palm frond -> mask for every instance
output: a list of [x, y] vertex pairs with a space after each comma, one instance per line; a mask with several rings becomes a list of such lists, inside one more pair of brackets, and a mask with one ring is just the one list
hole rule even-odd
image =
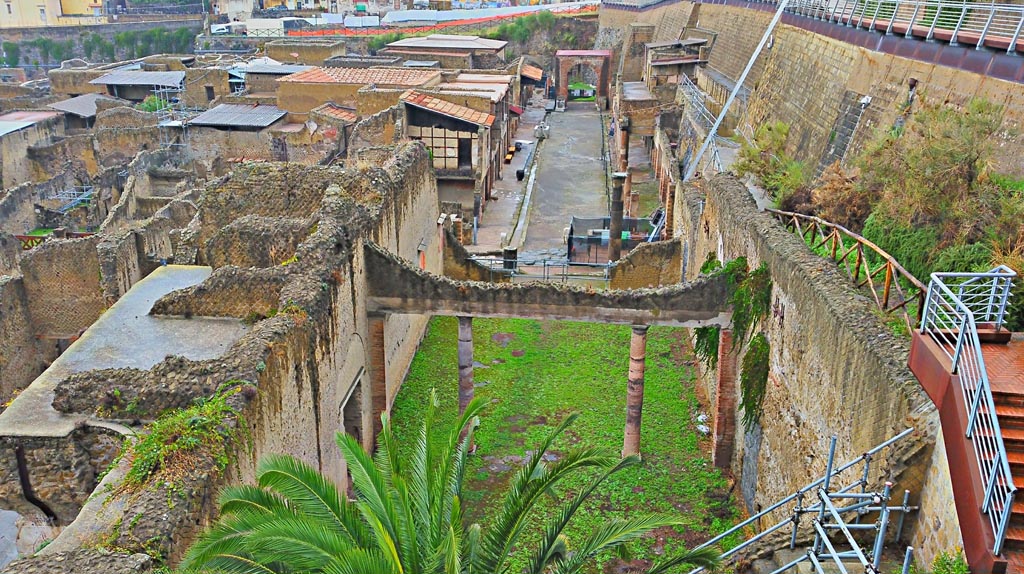
[[555, 518], [546, 525], [539, 546], [533, 554], [527, 571], [536, 574], [542, 574], [560, 547], [564, 546], [563, 532], [582, 505], [605, 480], [612, 475], [626, 468], [640, 464], [640, 457], [630, 456], [620, 460], [617, 464], [607, 469], [596, 477], [571, 500], [560, 508]]
[[258, 466], [258, 486], [276, 491], [287, 500], [298, 512], [333, 525], [350, 538], [355, 545], [362, 546], [368, 542], [368, 534], [360, 520], [358, 514], [346, 498], [329, 479], [307, 464], [293, 457], [282, 455], [271, 455], [264, 458]]
[[226, 569], [240, 574], [248, 572], [263, 572], [262, 568], [256, 567], [246, 543], [247, 538], [253, 531], [272, 519], [274, 515], [258, 511], [239, 510], [232, 514], [222, 516], [218, 522], [201, 534], [198, 540], [187, 552], [180, 565], [181, 569], [189, 571], [214, 571], [220, 569]]
[[611, 520], [601, 525], [577, 548], [573, 549], [572, 556], [565, 560], [555, 561], [551, 574], [577, 574], [585, 563], [604, 550], [612, 549], [624, 543], [635, 539], [657, 528], [679, 524], [678, 520], [656, 515], [648, 515], [625, 519], [617, 519]]
[[284, 570], [290, 572], [315, 572], [324, 568], [334, 560], [337, 556], [354, 547], [350, 538], [331, 525], [312, 517], [281, 518], [265, 522], [250, 533], [245, 544], [255, 559], [264, 564], [281, 564]]
[[[336, 441], [346, 461], [353, 485], [360, 501], [360, 513], [378, 538], [383, 532], [388, 540], [393, 541], [397, 538], [396, 521], [394, 510], [389, 492], [382, 475], [370, 457], [355, 438], [347, 434], [337, 433]], [[379, 539], [375, 541], [379, 545], [386, 542]]]
[[381, 555], [377, 551], [359, 548], [351, 550], [338, 557], [336, 561], [324, 569], [323, 574], [402, 574], [401, 570], [395, 568], [391, 562]]
[[646, 570], [646, 574], [663, 574], [671, 569], [681, 565], [704, 568], [708, 570], [713, 570], [718, 567], [721, 562], [721, 553], [719, 549], [714, 547], [703, 547], [688, 550], [672, 558], [656, 564], [650, 569]]
[[268, 490], [252, 485], [238, 485], [225, 487], [218, 496], [218, 502], [221, 514], [233, 514], [244, 510], [258, 512], [287, 514], [290, 510], [285, 500], [280, 496]]

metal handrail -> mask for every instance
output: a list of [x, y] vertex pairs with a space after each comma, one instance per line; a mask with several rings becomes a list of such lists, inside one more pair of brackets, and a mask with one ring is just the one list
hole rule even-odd
[[[793, 0], [785, 12], [829, 22], [839, 25], [889, 34], [900, 34], [908, 38], [915, 37], [927, 40], [942, 40], [954, 46], [962, 43], [973, 45], [979, 50], [986, 47], [1005, 51], [1010, 55], [1018, 50], [1018, 42], [1024, 39], [1024, 5], [974, 2], [962, 0]], [[748, 0], [753, 3], [778, 5], [779, 0]], [[647, 0], [642, 0], [636, 5], [643, 6]]]
[[995, 536], [993, 554], [1000, 554], [1007, 532], [1016, 490], [996, 411], [977, 328], [976, 315], [999, 331], [1002, 327], [1015, 271], [1001, 265], [986, 273], [933, 273], [928, 288], [920, 330], [932, 338], [951, 361], [951, 372], [957, 375], [968, 413], [966, 436], [971, 440], [980, 472], [985, 481], [982, 512], [987, 515]]
[[[806, 241], [810, 240], [812, 250], [828, 245], [830, 258], [839, 263], [858, 287], [868, 287], [872, 294], [879, 309], [886, 313], [901, 312], [908, 329], [912, 330], [923, 314], [924, 298], [927, 287], [897, 262], [895, 258], [872, 242], [842, 226], [813, 216], [769, 208], [765, 210]], [[865, 254], [871, 251], [884, 262], [872, 271]], [[917, 302], [913, 318], [908, 310], [912, 301]], [[875, 280], [884, 270], [885, 276], [877, 286]], [[855, 243], [848, 248], [844, 238], [853, 239]], [[909, 284], [905, 292], [900, 279]]]

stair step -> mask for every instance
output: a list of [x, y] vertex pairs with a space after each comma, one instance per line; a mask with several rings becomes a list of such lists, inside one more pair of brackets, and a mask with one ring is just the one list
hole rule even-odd
[[1011, 525], [1007, 527], [1006, 544], [1007, 548], [1019, 549], [1024, 548], [1024, 526]]
[[1024, 429], [1024, 405], [1006, 404], [1001, 402], [997, 402], [995, 409], [1000, 422], [1000, 426], [1005, 429], [1015, 428], [1018, 429]]
[[[1011, 452], [1024, 453], [1024, 428], [1001, 428], [1003, 442], [1008, 453]], [[989, 436], [989, 431], [985, 429], [979, 429], [974, 432], [982, 436]]]
[[992, 391], [994, 401], [998, 408], [1000, 406], [1005, 406], [1024, 407], [1024, 394], [1015, 391], [993, 388]]

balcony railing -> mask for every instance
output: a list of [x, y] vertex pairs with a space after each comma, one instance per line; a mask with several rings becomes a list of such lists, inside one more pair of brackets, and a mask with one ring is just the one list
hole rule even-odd
[[[792, 0], [784, 11], [850, 27], [929, 40], [940, 40], [955, 46], [962, 43], [972, 45], [978, 49], [987, 48], [1006, 51], [1011, 54], [1017, 51], [1024, 52], [1024, 5], [974, 2], [963, 0], [944, 1], [928, 0]], [[778, 4], [777, 0], [750, 0], [757, 3]]]
[[957, 375], [967, 410], [966, 436], [971, 440], [981, 476], [985, 481], [982, 511], [987, 517], [995, 535], [994, 554], [1000, 554], [1007, 532], [1016, 490], [1000, 428], [978, 332], [978, 321], [996, 330], [1002, 330], [1015, 272], [1007, 267], [1001, 266], [985, 273], [933, 273], [928, 288], [920, 331], [932, 338], [951, 361], [952, 373]]

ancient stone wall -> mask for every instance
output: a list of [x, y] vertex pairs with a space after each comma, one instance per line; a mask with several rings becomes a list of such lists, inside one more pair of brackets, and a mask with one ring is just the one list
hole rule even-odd
[[54, 341], [42, 341], [36, 339], [31, 319], [28, 299], [22, 277], [0, 276], [0, 347], [0, 406], [11, 399], [13, 393], [26, 387], [57, 355], [58, 351]]
[[[731, 465], [747, 507], [753, 511], [767, 506], [824, 474], [830, 435], [838, 436], [837, 461], [847, 462], [906, 428], [913, 427], [917, 431], [897, 445], [894, 451], [873, 462], [871, 478], [878, 485], [882, 479], [895, 480], [897, 490], [911, 489], [913, 500], [949, 506], [951, 502], [921, 498], [936, 438], [937, 417], [934, 408], [907, 366], [907, 342], [893, 335], [878, 317], [871, 300], [858, 292], [834, 264], [813, 254], [807, 246], [766, 214], [759, 212], [744, 185], [727, 175], [704, 181], [700, 188], [679, 187], [675, 205], [676, 235], [684, 239], [684, 274], [691, 279], [698, 275], [700, 266], [710, 254], [724, 262], [744, 255], [752, 267], [766, 262], [773, 281], [772, 310], [763, 327], [771, 346], [770, 373], [764, 400], [764, 412], [755, 428], [745, 428], [739, 412], [735, 413], [736, 428], [743, 429]], [[715, 400], [714, 375], [702, 378], [709, 396]], [[919, 515], [924, 525], [938, 508], [928, 505]], [[739, 394], [738, 387], [721, 391]]]
[[91, 325], [106, 307], [100, 286], [100, 269], [96, 247], [101, 238], [97, 235], [85, 238], [69, 240], [50, 240], [35, 248], [23, 257], [20, 264], [35, 335], [48, 338], [74, 338]]
[[0, 197], [0, 230], [14, 234], [26, 234], [40, 225], [39, 216], [36, 212], [36, 205], [44, 201], [57, 192], [72, 186], [76, 184], [74, 174], [70, 172], [64, 172], [39, 183], [26, 183], [4, 191]]
[[313, 223], [308, 220], [279, 217], [246, 216], [236, 220], [217, 232], [205, 245], [205, 260], [215, 269], [229, 264], [241, 267], [259, 267], [263, 268], [288, 265], [295, 254], [299, 244], [307, 238]]
[[96, 175], [100, 170], [94, 147], [94, 141], [92, 136], [88, 134], [79, 134], [45, 140], [37, 143], [27, 150], [26, 156], [31, 163], [33, 178], [38, 181], [43, 181], [67, 170], [69, 166], [80, 166], [90, 175]]
[[677, 239], [652, 243], [642, 243], [613, 265], [609, 270], [610, 289], [634, 289], [649, 288], [680, 283], [682, 244]]
[[401, 105], [384, 110], [369, 117], [364, 118], [356, 124], [353, 128], [349, 142], [349, 149], [350, 153], [363, 148], [392, 144], [404, 135], [405, 113]]
[[470, 254], [456, 236], [450, 229], [445, 228], [445, 235], [443, 269], [444, 275], [455, 280], [464, 281], [478, 281], [499, 283], [506, 282], [511, 282], [511, 276], [500, 272], [493, 271], [488, 267], [470, 259]]
[[5, 189], [29, 182], [48, 179], [57, 171], [51, 172], [43, 177], [37, 178], [31, 161], [27, 153], [33, 146], [54, 137], [61, 137], [64, 133], [64, 123], [62, 115], [38, 121], [25, 128], [8, 133], [0, 137], [0, 159], [2, 163], [0, 170], [2, 177], [2, 187]]
[[[973, 97], [983, 97], [1005, 107], [1004, 131], [997, 135], [997, 169], [1016, 176], [1024, 176], [1024, 165], [1018, 159], [1024, 152], [1024, 141], [1014, 136], [1024, 121], [1024, 92], [1017, 84], [966, 71], [869, 50], [786, 24], [780, 24], [773, 36], [772, 45], [758, 60], [746, 83], [751, 92], [740, 127], [748, 136], [765, 121], [783, 121], [792, 126], [787, 146], [791, 153], [819, 168], [836, 157], [852, 158], [883, 130], [889, 130], [910, 95], [909, 79], [917, 79], [917, 98], [959, 106], [965, 104]], [[700, 8], [700, 27], [719, 32], [709, 57], [709, 66], [734, 82], [746, 64], [770, 19], [770, 13], [733, 6], [702, 4]], [[836, 141], [837, 126], [845, 114], [848, 122], [859, 122], [851, 141]], [[859, 107], [864, 96], [871, 98], [861, 114]], [[837, 153], [828, 153], [834, 146], [841, 146]]]

